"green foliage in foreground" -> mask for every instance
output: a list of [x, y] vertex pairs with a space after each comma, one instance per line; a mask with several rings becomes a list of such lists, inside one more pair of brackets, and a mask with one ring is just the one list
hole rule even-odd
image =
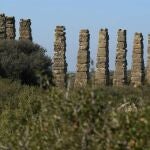
[[68, 93], [66, 91], [55, 89], [55, 88], [45, 91], [41, 89], [34, 87], [23, 86], [18, 83], [11, 83], [10, 81], [1, 79], [0, 82], [0, 149], [23, 150], [97, 150], [149, 150], [150, 148], [150, 87], [135, 89], [129, 87], [121, 88], [123, 89], [109, 87], [105, 88], [93, 89], [87, 88], [83, 90], [75, 90]]

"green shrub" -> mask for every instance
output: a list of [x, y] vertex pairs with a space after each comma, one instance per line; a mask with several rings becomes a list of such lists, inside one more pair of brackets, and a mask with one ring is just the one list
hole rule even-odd
[[9, 78], [13, 80], [21, 80], [22, 84], [27, 84], [31, 85], [40, 84], [41, 81], [42, 83], [42, 79], [46, 79], [47, 80], [51, 83], [51, 77], [52, 79], [51, 70], [51, 59], [45, 54], [46, 50], [37, 44], [35, 44], [29, 41], [24, 41], [6, 40], [2, 40], [4, 41], [0, 41], [0, 74], [2, 77]]

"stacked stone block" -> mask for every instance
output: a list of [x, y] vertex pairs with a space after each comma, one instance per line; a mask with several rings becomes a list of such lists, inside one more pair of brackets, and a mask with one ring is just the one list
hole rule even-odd
[[26, 20], [22, 19], [20, 21], [20, 25], [19, 32], [20, 30], [20, 35], [19, 39], [22, 40], [28, 40], [32, 41], [32, 35], [31, 24], [31, 20], [29, 19]]
[[134, 44], [132, 57], [132, 61], [131, 76], [131, 84], [135, 87], [142, 85], [144, 81], [144, 66], [143, 51], [143, 37], [142, 33], [135, 33], [134, 40]]
[[95, 79], [95, 84], [96, 86], [103, 85], [108, 85], [109, 83], [109, 40], [108, 29], [101, 29], [99, 33], [99, 41], [98, 45], [97, 60], [96, 66]]
[[15, 24], [15, 18], [13, 17], [6, 17], [6, 39], [15, 39], [16, 34], [15, 31], [16, 33]]
[[81, 30], [79, 36], [79, 47], [77, 59], [77, 71], [76, 73], [74, 87], [76, 88], [85, 87], [87, 84], [89, 79], [89, 75], [90, 59], [89, 43], [90, 37], [89, 30], [88, 30], [84, 29], [86, 30]]
[[55, 86], [60, 87], [66, 87], [66, 83], [67, 77], [66, 78], [67, 68], [66, 57], [65, 52], [66, 54], [66, 39], [65, 34], [66, 36], [65, 27], [63, 26], [57, 26], [55, 30], [55, 35], [54, 50], [53, 67], [53, 72], [54, 82]]
[[2, 40], [6, 39], [6, 19], [5, 14], [0, 14], [0, 40]]
[[146, 79], [148, 84], [150, 84], [150, 33], [148, 36], [148, 43], [147, 56], [147, 62], [146, 75]]
[[127, 82], [127, 61], [126, 59], [127, 51], [126, 47], [127, 49], [126, 34], [126, 30], [119, 29], [118, 32], [117, 44], [116, 57], [116, 61], [114, 74], [113, 79], [113, 85], [116, 86], [122, 86], [126, 84]]

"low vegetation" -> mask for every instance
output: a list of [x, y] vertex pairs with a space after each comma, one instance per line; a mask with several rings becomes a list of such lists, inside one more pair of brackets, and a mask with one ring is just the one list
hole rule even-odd
[[128, 87], [120, 88], [115, 88], [109, 87], [93, 89], [87, 87], [86, 89], [74, 90], [69, 91], [52, 88], [46, 90], [33, 86], [22, 85], [18, 82], [13, 82], [7, 79], [0, 79], [0, 149], [21, 150], [61, 150], [135, 150], [149, 150], [150, 148], [150, 87], [148, 86], [136, 89]]

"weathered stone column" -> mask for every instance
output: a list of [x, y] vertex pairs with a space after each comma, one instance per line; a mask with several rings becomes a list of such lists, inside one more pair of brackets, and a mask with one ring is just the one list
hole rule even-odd
[[76, 88], [81, 87], [85, 87], [87, 84], [89, 79], [89, 75], [90, 59], [89, 43], [90, 37], [89, 30], [82, 30], [80, 31], [79, 40], [79, 48], [77, 60], [77, 71], [76, 73], [74, 87]]
[[67, 77], [66, 75], [67, 71], [66, 54], [65, 56], [66, 50], [66, 39], [65, 34], [66, 36], [65, 27], [63, 26], [57, 26], [55, 30], [55, 38], [54, 47], [54, 51], [53, 66], [52, 65], [53, 72], [53, 76], [54, 80], [53, 81], [55, 85], [55, 86], [60, 87], [66, 87]]
[[144, 68], [145, 70], [144, 66], [143, 51], [144, 46], [143, 45], [143, 37], [142, 33], [135, 33], [134, 42], [133, 52], [132, 57], [132, 61], [131, 76], [131, 84], [135, 87], [142, 85], [144, 81]]
[[150, 83], [150, 33], [148, 36], [148, 43], [147, 56], [147, 62], [146, 75], [146, 80], [149, 85]]
[[20, 25], [19, 32], [20, 30], [20, 35], [19, 39], [22, 40], [28, 40], [32, 41], [32, 35], [31, 24], [31, 20], [29, 19], [26, 20], [22, 19], [20, 21]]
[[113, 79], [113, 85], [116, 86], [122, 86], [126, 84], [127, 82], [127, 61], [126, 59], [127, 51], [126, 47], [127, 49], [126, 34], [126, 30], [119, 29], [118, 32], [117, 44], [116, 57], [116, 61], [114, 74]]
[[6, 21], [5, 14], [0, 14], [0, 40], [2, 40], [6, 39]]
[[98, 45], [97, 60], [96, 66], [95, 79], [95, 84], [96, 86], [103, 85], [108, 85], [109, 83], [109, 40], [108, 29], [101, 29], [99, 33], [99, 41]]
[[15, 39], [16, 34], [15, 31], [16, 33], [15, 24], [15, 18], [13, 17], [6, 17], [6, 39]]

